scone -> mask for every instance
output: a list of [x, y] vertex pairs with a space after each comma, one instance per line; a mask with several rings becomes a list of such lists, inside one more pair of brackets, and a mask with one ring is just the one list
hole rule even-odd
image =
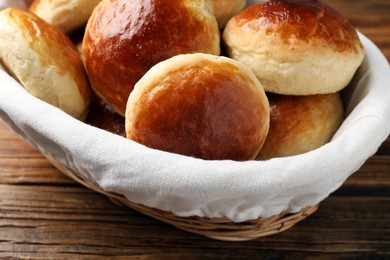
[[37, 15], [48, 23], [56, 27], [66, 33], [72, 32], [80, 28], [86, 24], [94, 9], [101, 0], [34, 0], [29, 8], [29, 10]]
[[108, 0], [103, 0], [96, 8], [87, 25], [83, 42], [83, 57], [86, 70], [93, 89], [106, 103], [121, 115], [125, 113], [127, 99], [135, 84], [152, 66], [161, 61], [179, 54], [200, 52], [220, 55], [220, 37], [217, 23], [213, 15], [211, 2], [204, 0], [195, 1], [189, 0], [137, 0], [133, 1], [121, 0], [114, 1]]
[[269, 128], [269, 104], [263, 88], [249, 68], [238, 62], [225, 57], [220, 57], [207, 54], [187, 54], [173, 57], [156, 65], [146, 73], [136, 85], [128, 100], [126, 114], [126, 130], [127, 138], [152, 148], [179, 154], [210, 160], [249, 160], [255, 158], [263, 144]]
[[251, 68], [263, 85], [266, 91], [280, 94], [293, 95], [306, 95], [332, 93], [339, 91], [348, 84], [364, 58], [365, 51], [353, 26], [339, 13], [324, 3], [314, 0], [272, 0], [262, 4], [253, 5], [246, 9], [230, 20], [225, 29], [223, 37], [229, 56], [242, 62]]
[[83, 65], [78, 52], [67, 36], [53, 27], [47, 24], [41, 19], [32, 13], [18, 9], [9, 8], [0, 12], [0, 60], [9, 73], [22, 84], [27, 91], [36, 97], [57, 107], [74, 117], [79, 119], [84, 120], [87, 113], [90, 96], [90, 92]]
[[268, 159], [278, 157], [284, 157], [296, 155], [311, 151], [329, 142], [332, 137], [339, 127], [344, 118], [344, 111], [342, 102], [339, 93], [315, 95], [303, 96], [292, 96], [267, 93], [270, 105], [270, 127], [268, 135], [264, 144], [256, 159]]
[[213, 5], [214, 13], [215, 16], [218, 23], [219, 29], [222, 29], [221, 30], [225, 27], [227, 22], [234, 16], [244, 9], [244, 8], [246, 4], [246, 0], [211, 0]]

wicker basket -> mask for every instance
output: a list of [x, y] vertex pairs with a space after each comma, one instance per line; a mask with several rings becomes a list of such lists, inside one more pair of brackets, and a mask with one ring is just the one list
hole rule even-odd
[[[175, 195], [183, 204], [192, 206], [180, 211], [172, 198], [157, 192], [162, 188], [160, 178], [169, 177], [167, 183], [174, 185], [174, 177], [192, 169], [192, 174], [198, 169], [187, 167], [198, 163], [203, 173], [225, 176], [224, 172], [215, 172], [220, 168], [218, 163], [203, 161], [144, 148], [132, 142], [123, 142], [122, 138], [104, 131], [98, 130], [71, 118], [53, 107], [32, 97], [16, 82], [7, 74], [0, 70], [0, 117], [19, 135], [43, 153], [54, 166], [73, 179], [87, 187], [106, 196], [116, 203], [127, 206], [147, 215], [186, 231], [223, 241], [245, 241], [285, 231], [317, 210], [318, 206], [305, 206], [318, 204], [335, 190], [373, 154], [390, 133], [390, 93], [387, 88], [390, 77], [390, 68], [386, 59], [375, 45], [361, 34], [366, 51], [366, 58], [352, 85], [344, 93], [347, 100], [347, 117], [342, 126], [339, 134], [335, 140], [315, 151], [293, 158], [280, 158], [266, 162], [255, 161], [229, 164], [229, 173], [253, 173], [246, 176], [245, 183], [228, 182], [235, 178], [226, 178], [223, 187], [236, 187], [235, 195], [241, 191], [241, 197], [235, 198], [218, 191], [216, 196], [207, 196], [212, 199], [202, 198], [202, 208], [194, 208], [200, 205], [193, 199], [194, 190], [199, 194], [203, 194], [220, 184], [219, 178], [209, 186], [183, 186]], [[124, 168], [131, 170], [136, 169], [139, 176], [144, 177], [140, 186], [129, 186], [127, 191], [116, 189], [116, 193], [106, 191], [101, 179], [83, 177], [90, 173], [97, 174], [107, 173], [107, 169], [120, 174]], [[225, 203], [218, 203], [224, 207], [214, 207], [212, 214], [198, 214], [204, 216], [228, 216], [221, 218], [193, 217], [178, 217], [182, 214], [198, 215], [192, 212], [200, 212], [222, 197]], [[178, 160], [182, 163], [174, 171], [172, 167], [164, 168], [165, 172], [174, 173], [168, 176], [158, 175], [158, 179], [151, 173], [158, 173], [158, 169], [167, 162]], [[97, 137], [105, 141], [100, 151], [109, 151], [120, 150], [123, 157], [114, 157], [108, 152], [104, 154], [104, 161], [95, 148]], [[284, 165], [290, 166], [285, 174], [278, 177], [275, 183], [261, 182], [259, 176], [270, 175], [284, 170]], [[235, 210], [234, 214], [253, 210], [250, 215], [239, 218], [228, 218], [230, 207]], [[138, 199], [132, 187], [140, 188], [146, 198]], [[148, 204], [148, 194], [157, 194], [152, 204]], [[234, 200], [237, 205], [242, 206], [242, 201], [248, 205], [234, 208], [228, 203]], [[265, 186], [250, 186], [252, 178]], [[285, 189], [280, 191], [274, 187], [284, 187], [281, 183], [290, 187], [288, 194]], [[130, 155], [141, 160], [134, 167]], [[272, 207], [275, 196], [279, 200], [277, 210]], [[155, 209], [156, 205], [164, 205], [166, 210]], [[124, 179], [116, 178], [116, 183], [122, 183]], [[264, 215], [273, 217], [253, 219]], [[289, 182], [290, 176], [294, 177], [294, 181]], [[252, 194], [248, 193], [248, 187], [252, 189]], [[289, 209], [292, 213], [280, 210]], [[274, 188], [278, 194], [272, 193]], [[246, 221], [236, 223], [241, 219]], [[154, 164], [156, 158], [160, 159]]]
[[48, 161], [52, 164], [59, 170], [69, 177], [82, 185], [106, 196], [112, 201], [117, 204], [126, 206], [151, 217], [174, 226], [185, 231], [205, 236], [213, 239], [225, 241], [245, 241], [275, 234], [282, 232], [290, 228], [313, 213], [318, 209], [318, 205], [304, 208], [300, 211], [296, 213], [283, 212], [277, 215], [267, 218], [261, 218], [238, 223], [232, 222], [226, 218], [213, 218], [191, 217], [180, 217], [171, 213], [137, 204], [130, 201], [121, 195], [105, 191], [92, 181], [73, 171], [64, 165], [49, 156], [44, 154]]

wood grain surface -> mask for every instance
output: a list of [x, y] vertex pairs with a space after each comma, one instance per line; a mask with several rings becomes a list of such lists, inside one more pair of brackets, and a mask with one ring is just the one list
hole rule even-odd
[[[79, 185], [55, 169], [40, 153], [18, 137], [0, 120], [0, 259], [139, 259], [203, 259], [207, 258], [268, 259], [390, 259], [390, 138], [383, 144], [376, 155], [369, 159], [360, 170], [347, 180], [343, 186], [323, 202], [317, 212], [284, 233], [246, 242], [220, 242], [182, 231], [129, 209], [115, 205], [105, 197]], [[370, 1], [329, 0], [325, 1], [345, 15], [357, 28], [374, 42], [390, 61], [390, 0], [382, 1]]]

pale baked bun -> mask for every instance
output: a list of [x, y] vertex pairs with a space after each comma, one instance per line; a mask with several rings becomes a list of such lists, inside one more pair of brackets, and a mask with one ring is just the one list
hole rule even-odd
[[48, 23], [58, 28], [64, 32], [67, 33], [74, 31], [80, 28], [86, 24], [94, 9], [101, 0], [36, 0], [32, 2], [29, 10], [37, 15]]
[[85, 67], [93, 89], [105, 102], [121, 115], [125, 113], [127, 99], [135, 84], [152, 66], [161, 61], [179, 54], [200, 52], [220, 55], [220, 37], [217, 23], [213, 15], [211, 2], [204, 0], [195, 1], [189, 0], [153, 0], [137, 1], [119, 0], [115, 1], [103, 0], [96, 8], [87, 25], [83, 45], [83, 54]]
[[262, 87], [249, 68], [238, 62], [228, 58], [205, 54], [188, 54], [173, 57], [154, 66], [136, 85], [128, 100], [126, 114], [126, 133], [128, 138], [152, 148], [199, 158], [211, 160], [217, 159], [246, 160], [254, 159], [262, 146], [269, 128], [269, 104]]
[[296, 155], [311, 151], [324, 145], [330, 140], [342, 122], [344, 117], [344, 111], [342, 102], [339, 93], [304, 96], [292, 96], [267, 93], [270, 105], [270, 127], [268, 135], [264, 144], [256, 159], [268, 159], [278, 157], [284, 157]]
[[239, 12], [243, 10], [246, 4], [246, 0], [211, 0], [214, 10], [214, 14], [218, 23], [218, 25], [221, 30], [225, 27], [227, 22], [235, 15], [239, 13]]
[[254, 5], [246, 9], [230, 20], [225, 29], [223, 37], [229, 56], [246, 64], [252, 69], [267, 91], [275, 93], [291, 95], [306, 95], [332, 93], [339, 91], [348, 84], [364, 58], [365, 51], [353, 26], [339, 13], [325, 4], [314, 0], [276, 0], [261, 4]]
[[64, 34], [46, 23], [34, 14], [18, 9], [9, 8], [0, 12], [0, 33], [1, 37], [0, 46], [0, 60], [9, 73], [21, 83], [27, 91], [36, 97], [53, 105], [58, 107], [67, 113], [78, 119], [84, 119], [87, 113], [90, 94], [88, 83], [79, 54], [74, 46]]

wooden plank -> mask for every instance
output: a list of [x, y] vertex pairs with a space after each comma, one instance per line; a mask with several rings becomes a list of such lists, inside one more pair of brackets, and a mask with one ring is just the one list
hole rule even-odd
[[364, 0], [352, 1], [323, 0], [349, 19], [352, 24], [361, 32], [369, 38], [379, 47], [389, 61], [390, 59], [390, 36], [389, 32], [390, 16], [390, 0], [378, 0], [368, 1]]
[[0, 184], [49, 184], [56, 185], [71, 184], [75, 184], [75, 182], [62, 173], [56, 169], [39, 153], [39, 156], [25, 157], [21, 158], [15, 157], [0, 157]]
[[379, 148], [377, 152], [378, 155], [390, 155], [390, 136]]
[[358, 172], [354, 173], [350, 178], [348, 178], [344, 186], [359, 186], [372, 187], [374, 186], [379, 187], [383, 186], [384, 187], [390, 187], [390, 180], [389, 176], [390, 170], [390, 156], [373, 156], [360, 168]]
[[390, 225], [388, 220], [390, 216], [390, 197], [372, 198], [355, 196], [343, 197], [332, 196], [321, 204], [319, 211], [290, 230], [278, 235], [241, 243], [231, 243], [211, 240], [181, 231], [129, 209], [112, 204], [107, 199], [83, 188], [23, 186], [18, 186], [12, 189], [0, 186], [3, 207], [0, 210], [0, 256], [7, 256], [7, 253], [17, 252], [21, 254], [31, 252], [39, 256], [45, 252], [55, 252], [58, 257], [135, 255], [152, 256], [182, 256], [190, 255], [198, 257], [204, 256], [231, 255], [245, 256], [254, 255], [267, 255], [269, 251], [274, 253], [289, 252], [290, 256], [341, 255], [356, 257], [366, 254], [378, 256], [388, 254], [389, 243]]
[[39, 157], [41, 156], [40, 152], [29, 144], [24, 140], [14, 133], [6, 124], [3, 120], [0, 120], [0, 157], [16, 157], [20, 158], [29, 157]]
[[11, 157], [15, 158], [15, 157], [19, 158], [34, 157], [40, 157], [41, 153], [23, 140], [19, 139], [21, 138], [16, 137], [15, 139], [0, 140], [0, 157]]

